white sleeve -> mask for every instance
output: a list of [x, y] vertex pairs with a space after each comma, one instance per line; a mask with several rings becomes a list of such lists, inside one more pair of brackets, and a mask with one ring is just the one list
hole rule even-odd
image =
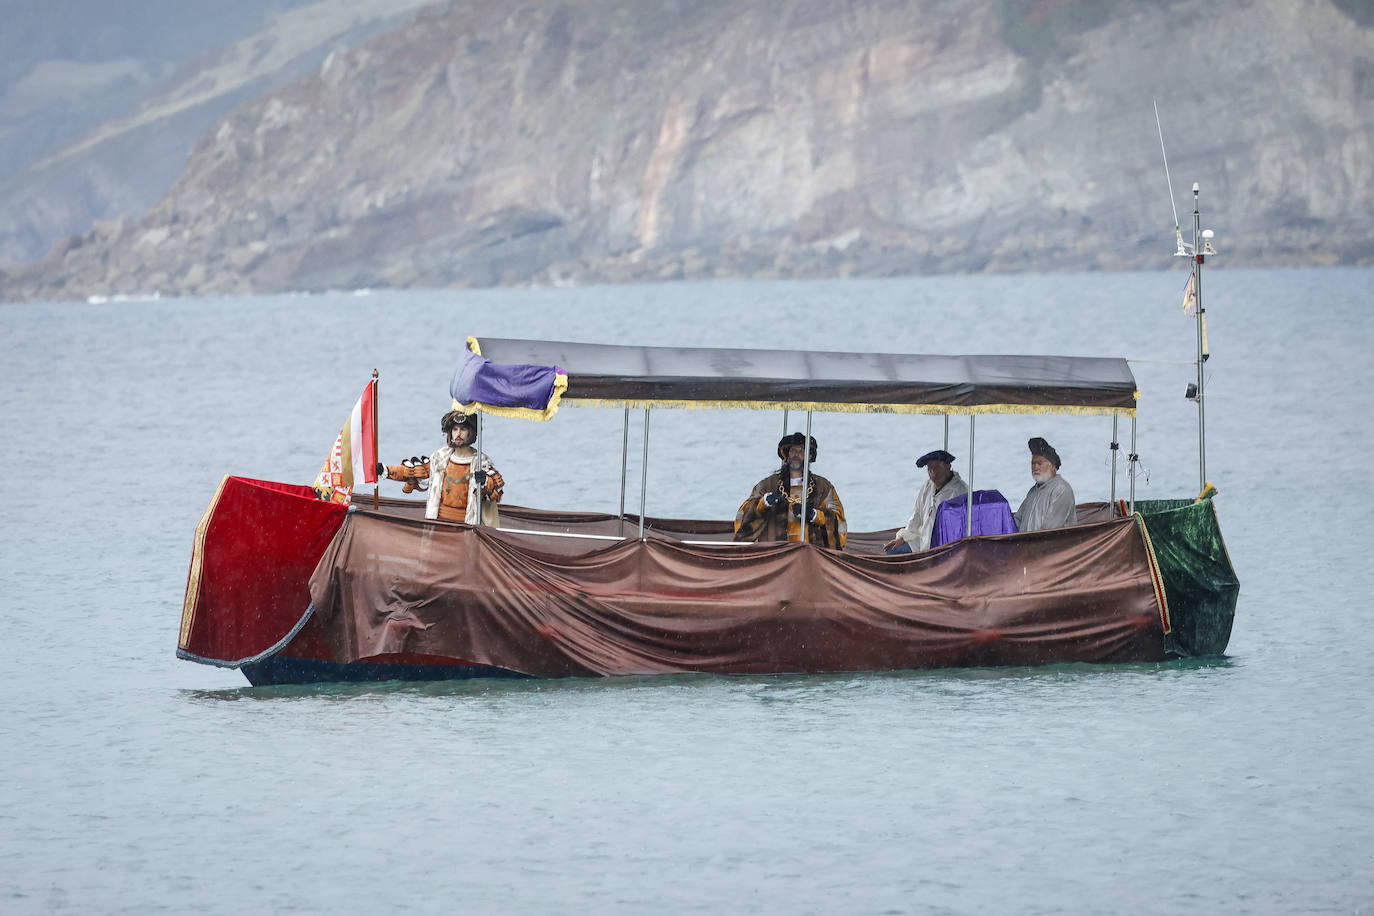
[[897, 537], [909, 543], [915, 543], [919, 538], [919, 521], [918, 517], [919, 507], [919, 501], [918, 501], [911, 516], [904, 526], [895, 533]]
[[913, 508], [913, 512], [905, 527], [897, 532], [897, 536], [909, 544], [913, 550], [918, 549], [924, 533], [928, 542], [928, 534], [923, 532], [922, 517], [927, 513], [927, 504], [934, 494], [929, 481], [921, 488]]

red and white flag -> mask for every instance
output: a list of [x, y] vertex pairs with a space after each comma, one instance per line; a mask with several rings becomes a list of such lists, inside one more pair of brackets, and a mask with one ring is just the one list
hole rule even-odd
[[352, 489], [359, 482], [376, 483], [377, 446], [375, 420], [376, 378], [370, 380], [352, 411], [348, 421], [342, 429], [314, 484], [315, 490], [321, 499], [344, 504], [349, 503]]
[[1186, 314], [1190, 317], [1195, 317], [1197, 313], [1197, 298], [1194, 284], [1195, 280], [1195, 274], [1191, 272], [1185, 289], [1183, 304], [1183, 308]]

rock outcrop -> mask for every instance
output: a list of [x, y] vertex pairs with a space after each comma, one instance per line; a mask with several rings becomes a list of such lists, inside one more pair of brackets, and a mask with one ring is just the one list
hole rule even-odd
[[1229, 264], [1370, 263], [1374, 258], [1374, 28], [1331, 0], [1182, 0], [1153, 4], [1026, 0], [774, 0], [684, 3], [529, 2], [515, 8], [457, 0], [353, 51], [331, 55], [317, 72], [236, 111], [200, 138], [182, 180], [140, 220], [101, 225], [56, 247], [43, 261], [0, 277], [0, 297], [8, 299], [126, 293], [205, 295], [326, 288], [582, 283], [677, 277], [863, 275], [927, 272], [1119, 268], [1168, 263], [1173, 225], [1151, 101], [1158, 98], [1181, 220], [1190, 228], [1192, 181], [1202, 184], [1204, 216]]
[[[149, 2], [131, 10], [91, 0], [76, 0], [34, 15], [76, 22], [65, 31], [51, 24], [33, 50], [12, 46], [19, 40], [8, 33], [0, 46], [9, 56], [0, 67], [0, 78], [28, 70], [0, 87], [0, 269], [38, 259], [65, 235], [84, 233], [96, 221], [139, 217], [164, 196], [183, 173], [187, 155], [197, 138], [233, 109], [318, 68], [329, 52], [358, 46], [369, 37], [397, 26], [416, 8], [435, 0], [290, 0], [189, 4], [171, 11]], [[97, 60], [63, 60], [64, 51]]]

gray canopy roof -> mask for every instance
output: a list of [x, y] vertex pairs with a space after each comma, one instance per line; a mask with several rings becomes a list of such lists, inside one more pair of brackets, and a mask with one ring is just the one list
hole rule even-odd
[[713, 409], [808, 409], [824, 411], [921, 413], [1078, 413], [1134, 415], [1138, 391], [1126, 359], [1032, 355], [986, 355], [948, 356], [810, 351], [631, 346], [479, 337], [480, 354], [495, 363], [557, 366], [566, 371], [568, 382], [561, 403], [580, 406], [653, 406]]

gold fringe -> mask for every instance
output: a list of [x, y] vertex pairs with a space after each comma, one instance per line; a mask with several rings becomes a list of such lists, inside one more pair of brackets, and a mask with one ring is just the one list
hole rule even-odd
[[887, 404], [836, 402], [709, 400], [692, 401], [665, 399], [610, 399], [569, 397], [563, 406], [606, 408], [630, 407], [635, 409], [652, 408], [701, 410], [808, 410], [822, 412], [882, 414], [927, 414], [932, 415], [955, 414], [1060, 414], [1134, 417], [1137, 408], [1000, 404], [968, 406], [925, 404]]
[[1195, 500], [1195, 504], [1203, 501], [1203, 500], [1216, 495], [1218, 491], [1214, 484], [1209, 481], [1205, 481], [1203, 488]]
[[1165, 635], [1169, 634], [1172, 630], [1171, 619], [1168, 602], [1151, 537], [1142, 515], [1136, 512], [1135, 517], [1142, 535], [1147, 557], [1152, 583], [1160, 603], [1161, 621]]
[[194, 541], [192, 562], [188, 576], [188, 581], [184, 604], [178, 647], [183, 650], [190, 651], [187, 643], [193, 624], [203, 569], [204, 545], [209, 524], [226, 485], [229, 475], [224, 475], [197, 528]]

